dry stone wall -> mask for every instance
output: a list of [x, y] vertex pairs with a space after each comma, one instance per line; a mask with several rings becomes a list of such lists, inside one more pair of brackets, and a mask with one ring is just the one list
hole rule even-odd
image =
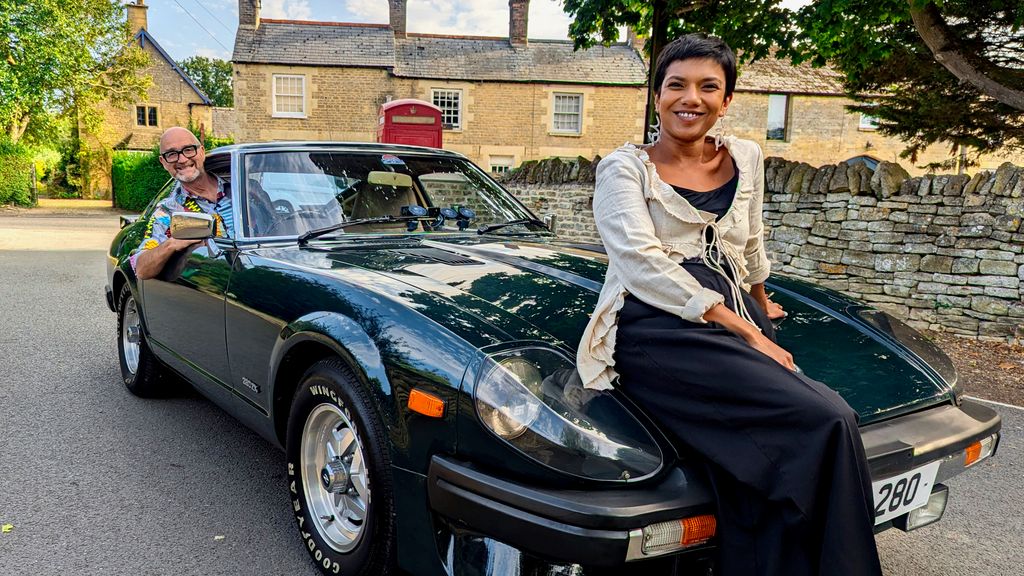
[[[898, 164], [883, 162], [874, 171], [861, 164], [851, 166], [843, 163], [818, 167], [771, 157], [765, 162], [766, 194], [765, 203], [766, 245], [775, 270], [836, 289], [897, 315], [917, 327], [988, 339], [1024, 341], [1024, 301], [1021, 286], [1024, 281], [1024, 169], [1007, 163], [994, 171], [982, 171], [972, 176], [932, 175], [911, 178]], [[528, 165], [510, 175], [505, 184], [536, 213], [557, 215], [559, 235], [574, 241], [599, 242], [591, 211], [594, 161], [581, 159], [575, 162], [545, 161]]]

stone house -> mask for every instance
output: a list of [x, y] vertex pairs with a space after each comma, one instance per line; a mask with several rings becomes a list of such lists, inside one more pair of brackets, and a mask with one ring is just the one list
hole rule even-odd
[[147, 30], [147, 9], [144, 0], [137, 0], [134, 4], [127, 4], [127, 18], [131, 29], [136, 31], [133, 39], [149, 56], [149, 65], [139, 73], [152, 77], [152, 84], [145, 98], [126, 108], [116, 107], [109, 103], [100, 104], [100, 110], [104, 117], [101, 127], [95, 132], [81, 131], [82, 148], [89, 150], [88, 168], [83, 179], [83, 197], [111, 199], [111, 149], [121, 149], [147, 151], [157, 145], [161, 133], [169, 127], [194, 125], [210, 128], [212, 124], [212, 102], [174, 61]]
[[[233, 136], [237, 141], [300, 140], [374, 141], [380, 105], [392, 99], [415, 98], [434, 103], [444, 110], [443, 147], [463, 153], [491, 172], [503, 172], [530, 159], [603, 155], [627, 141], [642, 142], [647, 66], [633, 33], [626, 43], [575, 52], [570, 41], [527, 40], [528, 0], [511, 0], [508, 38], [417, 34], [406, 32], [406, 0], [389, 0], [390, 24], [362, 24], [262, 19], [259, 0], [239, 0], [239, 23], [234, 53], [235, 113], [215, 117], [215, 134]], [[872, 117], [851, 112], [837, 71], [768, 58], [741, 67], [736, 94], [726, 120], [725, 131], [760, 143], [767, 156], [778, 156], [819, 166], [865, 155], [878, 160], [897, 161], [905, 145], [901, 140], [879, 134]], [[918, 166], [950, 160], [948, 147], [936, 144], [918, 157]], [[1024, 163], [1024, 155], [981, 157], [981, 168], [994, 168], [1006, 161]], [[901, 161], [913, 176], [926, 171]]]
[[239, 25], [233, 54], [236, 126], [235, 141], [304, 140], [373, 141], [376, 137], [379, 105], [391, 100], [415, 98], [434, 103], [443, 110], [443, 147], [462, 153], [493, 172], [502, 172], [528, 159], [604, 155], [627, 141], [638, 141], [642, 138], [646, 66], [640, 54], [628, 43], [575, 52], [570, 41], [527, 40], [528, 0], [510, 0], [509, 36], [500, 38], [407, 33], [406, 26], [406, 0], [390, 0], [390, 24], [358, 24], [262, 19], [258, 0], [239, 0]]
[[[874, 159], [900, 163], [913, 175], [923, 175], [924, 171], [898, 156], [907, 145], [900, 139], [884, 136], [877, 131], [875, 120], [869, 116], [848, 111], [846, 107], [855, 103], [844, 95], [841, 74], [829, 68], [814, 68], [807, 63], [795, 65], [781, 59], [767, 58], [741, 66], [734, 99], [728, 110], [725, 131], [758, 142], [767, 156], [776, 156], [817, 166], [832, 164], [862, 155], [870, 156]], [[917, 166], [947, 161], [951, 158], [948, 146], [939, 144], [930, 147], [918, 157]], [[1024, 154], [1002, 156], [990, 155], [981, 157], [981, 169], [993, 169], [1007, 161], [1024, 164]]]

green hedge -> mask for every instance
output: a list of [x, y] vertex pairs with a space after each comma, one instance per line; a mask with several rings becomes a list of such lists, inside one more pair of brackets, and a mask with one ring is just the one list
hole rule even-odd
[[25, 147], [7, 142], [0, 142], [0, 205], [11, 203], [24, 206], [31, 206], [33, 202], [31, 190], [33, 173], [35, 166], [32, 153]]
[[114, 151], [112, 161], [112, 183], [115, 206], [131, 211], [140, 211], [147, 206], [150, 201], [169, 179], [167, 171], [161, 166], [156, 153], [150, 152]]

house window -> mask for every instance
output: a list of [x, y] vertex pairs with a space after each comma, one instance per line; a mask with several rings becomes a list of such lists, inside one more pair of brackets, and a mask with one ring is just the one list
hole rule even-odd
[[788, 139], [789, 103], [789, 99], [787, 95], [772, 94], [768, 96], [768, 116], [766, 138], [768, 140], [784, 141]]
[[878, 117], [862, 113], [860, 115], [858, 130], [869, 131], [873, 131], [878, 129]]
[[305, 118], [305, 75], [273, 75], [273, 116], [278, 117]]
[[442, 124], [444, 129], [461, 129], [461, 100], [462, 90], [432, 89], [432, 103], [441, 109], [442, 119]]
[[510, 172], [514, 166], [514, 156], [500, 156], [492, 155], [489, 158], [490, 173], [495, 174], [504, 174]]
[[554, 93], [553, 132], [572, 134], [580, 134], [582, 126], [582, 108], [583, 94], [570, 94]]
[[145, 126], [156, 127], [159, 125], [158, 120], [158, 111], [157, 107], [147, 106], [136, 106], [136, 126]]

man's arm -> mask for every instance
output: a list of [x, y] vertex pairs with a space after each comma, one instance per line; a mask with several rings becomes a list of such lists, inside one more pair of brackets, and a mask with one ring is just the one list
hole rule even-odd
[[186, 240], [171, 238], [167, 238], [156, 247], [140, 252], [135, 261], [135, 272], [138, 279], [143, 280], [150, 279], [158, 275], [163, 269], [170, 257], [180, 250], [186, 249], [195, 244], [202, 242], [201, 240]]

